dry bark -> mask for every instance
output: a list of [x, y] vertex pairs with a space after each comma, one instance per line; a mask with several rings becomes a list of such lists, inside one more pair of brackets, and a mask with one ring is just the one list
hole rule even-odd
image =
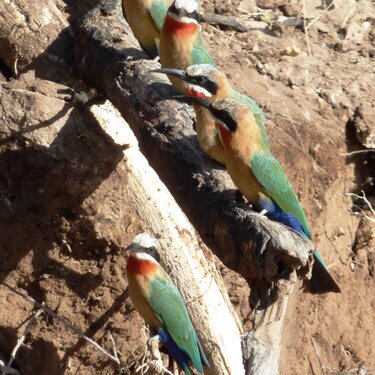
[[41, 55], [45, 53], [52, 60], [57, 61], [57, 53], [53, 48], [54, 42], [68, 26], [68, 22], [57, 7], [55, 1], [51, 0], [46, 0], [38, 2], [31, 2], [27, 0], [5, 0], [0, 2], [0, 58], [10, 70], [12, 74], [16, 76], [32, 62]]
[[224, 16], [214, 13], [205, 12], [200, 15], [200, 19], [203, 21], [212, 25], [217, 25], [223, 28], [229, 28], [234, 30], [238, 32], [246, 32], [250, 30], [260, 29], [264, 29], [267, 27], [267, 23], [260, 21], [256, 21], [252, 20], [248, 21], [244, 21], [240, 19], [232, 17]]

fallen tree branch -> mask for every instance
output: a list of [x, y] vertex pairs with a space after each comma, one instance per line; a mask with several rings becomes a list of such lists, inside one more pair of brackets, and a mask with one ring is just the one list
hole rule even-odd
[[279, 363], [281, 348], [282, 332], [289, 296], [292, 292], [295, 281], [295, 275], [290, 280], [279, 284], [280, 291], [275, 302], [272, 293], [265, 298], [271, 299], [266, 310], [256, 312], [254, 320], [254, 328], [245, 334], [242, 340], [242, 346], [246, 375], [274, 375], [279, 374]]
[[224, 16], [214, 13], [206, 12], [200, 13], [200, 18], [202, 21], [212, 25], [216, 25], [220, 26], [224, 28], [230, 28], [238, 32], [245, 32], [258, 29], [263, 29], [267, 27], [267, 23], [260, 21], [251, 20], [249, 21], [245, 21], [232, 17]]

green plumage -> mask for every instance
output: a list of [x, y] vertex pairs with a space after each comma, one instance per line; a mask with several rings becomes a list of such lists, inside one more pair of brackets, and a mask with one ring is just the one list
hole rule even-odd
[[155, 24], [159, 30], [161, 30], [163, 26], [166, 15], [168, 10], [168, 4], [162, 1], [155, 1], [152, 5], [150, 9], [150, 14]]
[[250, 161], [250, 166], [255, 177], [264, 189], [266, 194], [276, 202], [283, 211], [291, 214], [296, 217], [296, 218], [302, 226], [306, 234], [310, 237], [310, 230], [302, 207], [285, 173], [278, 161], [275, 158], [268, 150], [261, 153], [255, 153]]
[[215, 66], [215, 65], [212, 58], [209, 53], [208, 50], [203, 41], [201, 33], [197, 34], [197, 38], [196, 42], [193, 47], [191, 53], [191, 61], [189, 65], [202, 64], [207, 64]]
[[207, 361], [202, 351], [198, 350], [201, 348], [197, 337], [180, 293], [166, 272], [161, 269], [161, 275], [154, 278], [150, 285], [148, 301], [153, 309], [165, 326], [167, 330], [180, 349], [184, 350], [189, 356], [194, 365], [199, 372], [203, 372], [201, 357]]

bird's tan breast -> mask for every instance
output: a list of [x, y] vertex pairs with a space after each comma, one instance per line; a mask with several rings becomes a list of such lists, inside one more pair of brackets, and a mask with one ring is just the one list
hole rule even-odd
[[138, 312], [143, 318], [147, 324], [154, 328], [160, 327], [161, 323], [148, 301], [148, 288], [147, 286], [151, 283], [147, 276], [138, 275], [132, 274], [128, 274], [128, 287], [129, 295], [131, 299], [134, 306]]
[[264, 192], [262, 187], [255, 178], [250, 166], [250, 162], [252, 157], [255, 152], [261, 151], [260, 138], [259, 130], [251, 124], [245, 123], [247, 124], [240, 124], [241, 128], [231, 136], [230, 142], [225, 147], [225, 158], [228, 171], [234, 183], [245, 197], [252, 203], [257, 203]]
[[257, 181], [254, 176], [248, 163], [245, 163], [243, 159], [239, 159], [234, 157], [231, 155], [226, 157], [226, 164], [228, 172], [236, 186], [249, 202], [253, 203], [257, 203], [259, 200], [263, 191], [262, 187]]
[[217, 129], [214, 118], [208, 110], [203, 108], [199, 106], [194, 106], [195, 111], [196, 115], [196, 131], [198, 140], [200, 145], [205, 152], [212, 158], [225, 165], [225, 160], [224, 149], [219, 137]]

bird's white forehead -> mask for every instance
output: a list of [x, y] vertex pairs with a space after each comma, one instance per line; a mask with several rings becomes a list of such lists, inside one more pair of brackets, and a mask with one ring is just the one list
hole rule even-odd
[[208, 76], [213, 72], [217, 70], [213, 65], [207, 64], [195, 64], [197, 65], [192, 65], [187, 68], [186, 71], [187, 75], [190, 76], [197, 76], [201, 75]]
[[154, 247], [156, 248], [158, 244], [158, 240], [154, 237], [147, 233], [140, 233], [134, 238], [133, 243], [135, 243], [139, 245], [141, 247], [146, 249], [149, 248]]
[[149, 254], [148, 254], [144, 252], [137, 252], [131, 255], [139, 260], [147, 261], [151, 262], [155, 264], [159, 264], [158, 263], [154, 257]]
[[197, 1], [195, 0], [175, 0], [175, 7], [178, 9], [185, 9], [187, 13], [193, 13], [193, 12], [198, 10], [199, 6]]

